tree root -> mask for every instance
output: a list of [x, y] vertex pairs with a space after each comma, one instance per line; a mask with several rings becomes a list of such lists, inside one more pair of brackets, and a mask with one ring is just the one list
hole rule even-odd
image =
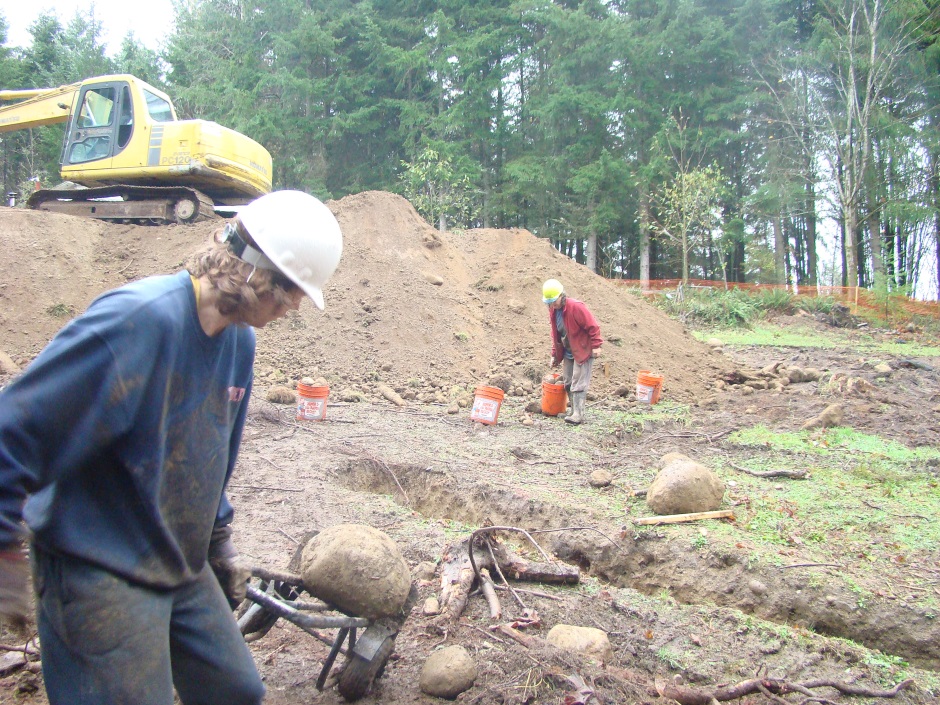
[[827, 703], [831, 702], [813, 691], [819, 688], [832, 688], [845, 695], [874, 698], [894, 698], [903, 690], [912, 686], [915, 681], [908, 679], [887, 690], [877, 690], [827, 679], [817, 679], [794, 683], [783, 680], [767, 678], [754, 678], [731, 685], [718, 687], [710, 690], [697, 689], [680, 686], [663, 680], [657, 680], [655, 685], [657, 693], [662, 697], [674, 700], [683, 705], [710, 705], [715, 702], [724, 702], [759, 693], [763, 694], [775, 702], [788, 705], [793, 704], [782, 697], [788, 694], [797, 693], [807, 696], [799, 704], [811, 702]]

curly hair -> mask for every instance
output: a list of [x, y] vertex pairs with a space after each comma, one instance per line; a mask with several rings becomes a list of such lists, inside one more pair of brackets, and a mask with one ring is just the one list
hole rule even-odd
[[[290, 305], [289, 295], [296, 293], [300, 288], [281, 272], [258, 268], [241, 260], [232, 253], [227, 244], [218, 241], [221, 229], [209, 245], [191, 256], [184, 267], [196, 278], [205, 276], [220, 294], [218, 306], [220, 313], [227, 316], [232, 315], [241, 318], [258, 304], [259, 300], [272, 295], [278, 305]], [[247, 240], [249, 245], [258, 247], [249, 236]]]

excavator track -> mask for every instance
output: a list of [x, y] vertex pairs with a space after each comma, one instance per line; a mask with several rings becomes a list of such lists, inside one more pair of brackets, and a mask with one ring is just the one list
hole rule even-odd
[[198, 190], [186, 187], [156, 187], [119, 185], [102, 187], [71, 189], [45, 189], [34, 192], [26, 202], [29, 208], [118, 222], [142, 224], [193, 223], [217, 218], [212, 199]]

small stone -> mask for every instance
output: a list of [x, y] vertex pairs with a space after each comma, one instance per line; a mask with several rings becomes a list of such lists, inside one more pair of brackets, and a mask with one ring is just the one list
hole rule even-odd
[[8, 354], [1, 350], [0, 351], [0, 373], [5, 374], [17, 374], [20, 370], [20, 366]]
[[439, 601], [434, 595], [426, 599], [423, 605], [422, 613], [427, 616], [432, 616], [440, 614], [441, 610]]
[[745, 396], [754, 394], [756, 390], [752, 387], [748, 386], [740, 386], [740, 393]]
[[756, 580], [751, 580], [748, 584], [748, 588], [756, 595], [762, 596], [766, 594], [768, 590], [765, 584], [755, 579]]
[[597, 661], [605, 663], [610, 663], [613, 657], [613, 651], [606, 633], [599, 629], [591, 627], [583, 627], [561, 624], [556, 624], [549, 632], [546, 638], [548, 643], [565, 650], [575, 652]]
[[293, 404], [297, 402], [297, 398], [295, 393], [293, 390], [283, 386], [275, 386], [270, 388], [269, 388], [265, 396], [266, 401], [278, 404]]
[[419, 562], [412, 571], [412, 574], [415, 580], [426, 581], [430, 581], [435, 578], [437, 566], [434, 562], [428, 561]]
[[891, 374], [893, 370], [890, 365], [884, 363], [880, 363], [874, 366], [874, 371], [877, 377], [886, 377]]
[[609, 486], [613, 480], [612, 474], [606, 470], [600, 469], [591, 473], [589, 480], [590, 487], [601, 488]]
[[457, 645], [452, 645], [433, 652], [428, 658], [421, 671], [419, 687], [422, 692], [431, 696], [449, 699], [454, 699], [461, 693], [472, 687], [477, 676], [477, 669], [471, 657], [464, 647]]
[[844, 410], [841, 404], [836, 403], [828, 406], [821, 414], [806, 421], [801, 428], [803, 430], [810, 430], [820, 428], [829, 428], [841, 425], [843, 418]]

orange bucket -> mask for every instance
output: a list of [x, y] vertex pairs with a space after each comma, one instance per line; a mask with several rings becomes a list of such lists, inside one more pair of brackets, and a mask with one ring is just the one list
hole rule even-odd
[[297, 408], [297, 420], [311, 420], [320, 421], [325, 419], [327, 403], [329, 392], [329, 386], [313, 386], [302, 383], [298, 383], [297, 389], [299, 397]]
[[496, 387], [484, 386], [480, 386], [475, 389], [475, 393], [474, 402], [471, 411], [471, 420], [490, 425], [496, 424], [504, 393], [502, 389]]
[[561, 380], [561, 376], [557, 374], [552, 374], [552, 381], [542, 381], [542, 392], [541, 409], [543, 414], [551, 416], [556, 416], [565, 412], [567, 405], [567, 397], [564, 383]]
[[649, 370], [639, 370], [637, 377], [637, 389], [636, 393], [638, 402], [649, 404], [655, 404], [659, 401], [665, 376], [656, 374]]

